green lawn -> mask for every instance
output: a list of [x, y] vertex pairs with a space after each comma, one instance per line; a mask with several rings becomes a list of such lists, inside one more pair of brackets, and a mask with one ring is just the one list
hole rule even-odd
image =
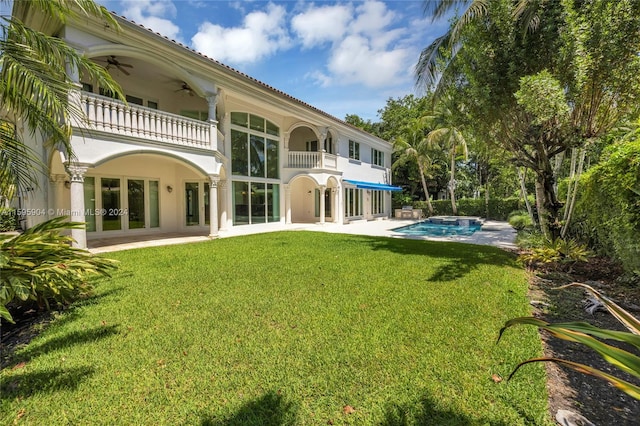
[[336, 425], [341, 424], [411, 425], [485, 425], [549, 424], [543, 365], [528, 365], [510, 382], [493, 383], [493, 373], [506, 377], [517, 362], [542, 353], [536, 330], [529, 327], [508, 331], [499, 345], [495, 344], [497, 333], [507, 318], [529, 314], [525, 272], [515, 264], [513, 256], [494, 248], [460, 244], [305, 232], [283, 232], [216, 240], [197, 244], [142, 249], [108, 254], [122, 263], [114, 278], [97, 283], [97, 296], [60, 315], [41, 335], [17, 353], [14, 363], [0, 373], [0, 423], [49, 425], [66, 424]]

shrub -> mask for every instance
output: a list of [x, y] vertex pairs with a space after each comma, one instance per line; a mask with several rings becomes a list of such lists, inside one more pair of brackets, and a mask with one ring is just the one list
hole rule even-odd
[[533, 226], [533, 222], [530, 216], [525, 212], [524, 214], [520, 213], [521, 214], [510, 214], [508, 220], [509, 224], [516, 230], [520, 231]]
[[61, 231], [83, 227], [82, 223], [67, 222], [66, 217], [59, 217], [40, 224], [17, 236], [5, 235], [0, 236], [0, 318], [14, 322], [6, 306], [10, 303], [18, 303], [28, 301], [34, 301], [44, 308], [50, 308], [50, 302], [61, 306], [91, 291], [91, 286], [87, 280], [94, 275], [108, 275], [110, 270], [116, 267], [115, 261], [94, 256], [84, 250], [71, 247], [72, 238], [61, 234]]
[[0, 232], [13, 231], [17, 229], [17, 218], [15, 209], [11, 208], [0, 207]]
[[[517, 198], [508, 198], [506, 199], [490, 199], [487, 204], [485, 199], [462, 199], [456, 200], [458, 215], [463, 216], [477, 216], [497, 220], [507, 220], [509, 212], [522, 208], [521, 200]], [[450, 200], [437, 200], [431, 202], [434, 209], [433, 215], [451, 215], [453, 214]], [[429, 217], [429, 212], [425, 201], [413, 202], [413, 207], [422, 209], [425, 215]]]
[[598, 252], [609, 255], [620, 262], [628, 272], [640, 274], [640, 172], [640, 137], [635, 140], [616, 143], [605, 150], [602, 161], [582, 175], [579, 187], [584, 189], [580, 192], [570, 230], [571, 234], [586, 241]]
[[559, 238], [551, 242], [545, 238], [530, 247], [519, 256], [520, 261], [528, 265], [543, 263], [547, 263], [560, 262], [564, 263], [581, 262], [586, 262], [591, 254], [585, 245], [572, 240], [566, 240]]

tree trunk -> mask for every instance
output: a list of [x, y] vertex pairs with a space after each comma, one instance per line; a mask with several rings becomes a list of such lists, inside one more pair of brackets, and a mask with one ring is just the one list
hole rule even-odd
[[532, 221], [532, 223], [536, 223], [536, 218], [535, 218], [530, 204], [528, 199], [528, 195], [526, 187], [525, 177], [525, 173], [526, 169], [522, 170], [520, 167], [516, 167], [520, 185], [520, 191], [529, 215]]
[[423, 187], [430, 216], [432, 216], [434, 212], [433, 207], [430, 201], [430, 196], [428, 190], [424, 173], [422, 165], [418, 161], [418, 166], [421, 179]]
[[541, 228], [546, 237], [554, 242], [560, 236], [561, 230], [560, 218], [559, 214], [562, 204], [558, 201], [556, 192], [554, 187], [555, 179], [549, 158], [545, 154], [538, 157], [538, 170], [536, 170], [536, 203], [538, 207], [538, 214]]
[[[455, 200], [455, 178], [454, 180], [455, 172], [455, 151], [453, 151], [451, 158], [451, 169], [449, 187], [453, 215], [457, 215], [457, 208]], [[452, 149], [456, 150], [455, 149], [455, 147]]]

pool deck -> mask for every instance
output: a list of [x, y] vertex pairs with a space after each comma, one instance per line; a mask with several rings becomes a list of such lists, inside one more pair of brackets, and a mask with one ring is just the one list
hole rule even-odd
[[[383, 219], [368, 221], [357, 221], [344, 225], [340, 225], [332, 223], [319, 224], [290, 224], [286, 225], [278, 223], [234, 227], [228, 230], [221, 230], [217, 238], [226, 238], [267, 232], [288, 231], [311, 231], [412, 239], [419, 240], [446, 241], [483, 245], [490, 245], [505, 249], [516, 249], [515, 238], [516, 232], [508, 223], [488, 220], [483, 222], [482, 229], [469, 236], [432, 237], [408, 235], [393, 231], [394, 229], [413, 224], [420, 221], [401, 219]], [[209, 236], [201, 233], [177, 233], [119, 237], [95, 239], [88, 241], [89, 251], [93, 253], [100, 253], [147, 247], [169, 245], [211, 240]]]

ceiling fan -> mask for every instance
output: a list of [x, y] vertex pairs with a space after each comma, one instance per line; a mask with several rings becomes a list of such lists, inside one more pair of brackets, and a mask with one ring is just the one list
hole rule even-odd
[[116, 58], [114, 55], [111, 55], [106, 57], [106, 59], [98, 59], [98, 61], [107, 63], [106, 64], [105, 69], [107, 70], [112, 66], [116, 68], [124, 74], [128, 76], [130, 75], [130, 72], [125, 69], [126, 68], [132, 68], [134, 67], [130, 64], [122, 63], [118, 60]]
[[186, 82], [182, 82], [181, 87], [180, 89], [173, 91], [176, 92], [185, 92], [189, 94], [189, 96], [194, 96], [195, 92], [194, 91]]

